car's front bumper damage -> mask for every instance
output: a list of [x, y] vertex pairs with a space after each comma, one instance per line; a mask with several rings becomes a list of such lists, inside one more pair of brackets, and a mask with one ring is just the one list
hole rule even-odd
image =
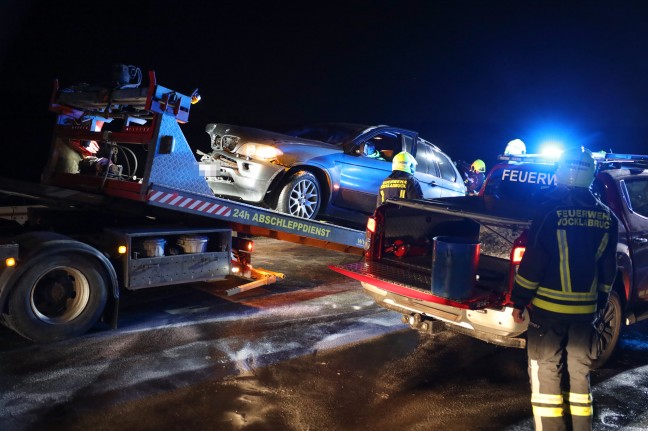
[[238, 198], [248, 202], [262, 202], [275, 178], [285, 172], [286, 167], [268, 162], [250, 159], [222, 151], [215, 151], [210, 155], [209, 160], [204, 160], [199, 163], [201, 175], [203, 175], [215, 195]]

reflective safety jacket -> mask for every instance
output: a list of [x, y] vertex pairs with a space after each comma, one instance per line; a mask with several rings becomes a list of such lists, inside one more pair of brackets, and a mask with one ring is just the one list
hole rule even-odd
[[552, 318], [565, 318], [583, 320], [591, 319], [597, 309], [606, 303], [616, 274], [616, 251], [618, 236], [618, 221], [613, 213], [587, 189], [560, 187], [548, 194], [549, 201], [541, 206], [531, 225], [527, 246], [517, 273], [511, 298], [516, 308], [522, 308], [531, 303], [534, 312]]
[[403, 171], [395, 170], [383, 181], [380, 187], [378, 195], [377, 206], [383, 203], [388, 199], [392, 198], [415, 199], [423, 199], [423, 193], [418, 181], [413, 175]]

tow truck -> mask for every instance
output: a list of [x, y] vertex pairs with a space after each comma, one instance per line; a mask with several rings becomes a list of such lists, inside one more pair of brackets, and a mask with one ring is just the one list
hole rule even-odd
[[[135, 290], [182, 283], [211, 282], [232, 286], [226, 293], [233, 294], [275, 281], [284, 275], [251, 266], [252, 236], [262, 236], [361, 255], [365, 232], [323, 222], [305, 219], [217, 197], [209, 186], [181, 128], [188, 120], [190, 108], [199, 98], [197, 93], [186, 95], [158, 84], [154, 71], [149, 72], [149, 86], [140, 86], [141, 78], [134, 83], [132, 70], [126, 69], [126, 78], [107, 86], [74, 85], [61, 88], [55, 80], [49, 108], [57, 115], [49, 155], [39, 183], [0, 177], [0, 195], [30, 201], [25, 223], [0, 217], [0, 321], [21, 336], [36, 342], [47, 342], [79, 336], [101, 322], [112, 328], [117, 328], [120, 289]], [[15, 207], [5, 213], [15, 214]]]

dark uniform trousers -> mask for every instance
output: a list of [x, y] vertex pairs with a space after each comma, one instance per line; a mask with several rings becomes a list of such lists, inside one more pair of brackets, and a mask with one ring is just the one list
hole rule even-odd
[[593, 352], [594, 320], [598, 310], [604, 310], [616, 275], [616, 252], [618, 237], [618, 221], [608, 208], [595, 198], [587, 188], [559, 188], [552, 191], [545, 202], [541, 205], [529, 231], [529, 241], [515, 279], [511, 297], [516, 309], [521, 310], [530, 304], [527, 348], [532, 394], [531, 398], [536, 430], [551, 431], [572, 429], [576, 431], [591, 430], [593, 414], [589, 377], [590, 367], [595, 356]]
[[[592, 322], [582, 321], [549, 322], [540, 320], [532, 315], [527, 334], [529, 375], [531, 383], [531, 398], [536, 430], [549, 431], [561, 431], [569, 429], [575, 431], [592, 430], [592, 398], [589, 382], [589, 372], [594, 356], [592, 351], [594, 331]], [[561, 375], [569, 381], [562, 381], [565, 392], [561, 392]], [[571, 421], [572, 428], [567, 427]]]

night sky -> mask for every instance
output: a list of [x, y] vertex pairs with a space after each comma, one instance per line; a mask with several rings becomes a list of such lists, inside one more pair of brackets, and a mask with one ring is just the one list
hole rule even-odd
[[558, 140], [567, 145], [581, 144], [593, 150], [639, 153], [647, 151], [648, 125], [648, 4], [640, 1], [434, 1], [189, 1], [92, 2], [88, 1], [0, 0], [0, 90], [3, 158], [1, 176], [37, 179], [49, 147], [54, 118], [47, 108], [53, 80], [58, 77], [62, 84], [110, 82], [112, 64], [121, 63], [156, 71], [158, 83], [188, 95], [198, 87], [203, 100], [192, 108], [190, 122], [182, 127], [192, 147], [209, 151], [209, 139], [203, 128], [208, 121], [244, 125], [280, 131], [297, 124], [334, 121], [397, 125], [415, 130], [456, 159], [484, 158], [489, 167], [510, 139], [522, 138], [532, 153], [546, 140]]

